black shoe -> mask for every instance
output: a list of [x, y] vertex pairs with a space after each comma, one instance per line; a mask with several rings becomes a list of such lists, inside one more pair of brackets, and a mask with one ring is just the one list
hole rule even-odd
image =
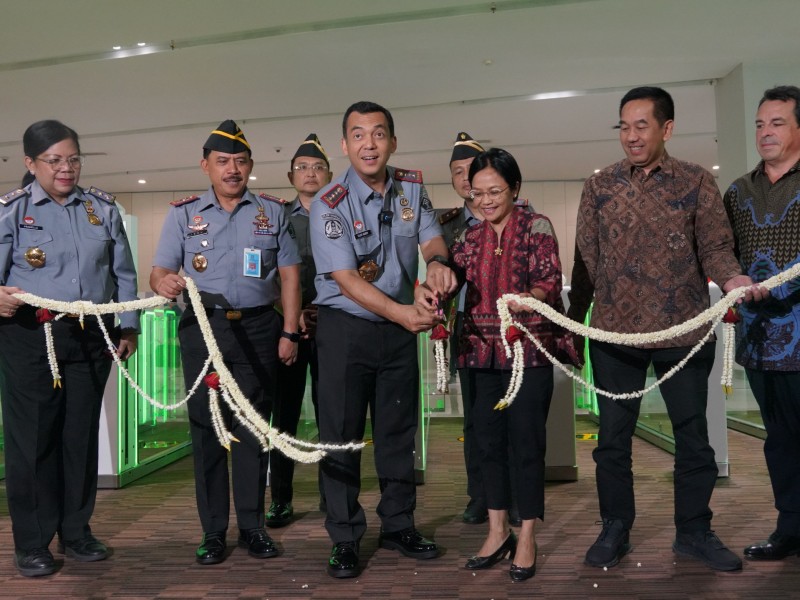
[[744, 556], [749, 559], [754, 560], [781, 560], [789, 556], [800, 555], [800, 537], [782, 535], [775, 532], [769, 536], [768, 541], [755, 544], [744, 549]]
[[379, 547], [399, 551], [404, 555], [408, 557], [420, 559], [431, 559], [438, 556], [438, 548], [436, 543], [423, 537], [416, 528], [411, 527], [404, 530], [389, 533], [381, 531], [379, 538]]
[[15, 550], [14, 563], [20, 574], [26, 577], [35, 577], [49, 575], [55, 572], [56, 566], [53, 556], [48, 548], [35, 548], [28, 550]]
[[108, 548], [90, 533], [82, 538], [75, 540], [59, 540], [58, 545], [58, 552], [64, 554], [69, 557], [81, 562], [92, 562], [106, 559], [109, 555]]
[[282, 503], [273, 501], [266, 515], [266, 526], [273, 528], [277, 528], [285, 526], [291, 522], [293, 515], [293, 508], [291, 503]]
[[326, 568], [328, 575], [335, 578], [350, 578], [355, 577], [360, 573], [358, 551], [359, 553], [359, 543], [355, 541], [341, 542], [334, 545]]
[[516, 583], [524, 581], [533, 577], [536, 572], [536, 554], [538, 554], [538, 548], [535, 544], [535, 552], [534, 563], [529, 567], [522, 567], [512, 562], [509, 572], [510, 579]]
[[238, 547], [247, 548], [250, 556], [257, 558], [267, 558], [277, 556], [279, 552], [274, 542], [263, 527], [261, 528], [255, 528], [247, 530], [239, 529], [240, 533], [238, 541]]
[[474, 556], [468, 559], [465, 565], [465, 569], [474, 570], [488, 569], [499, 561], [503, 560], [508, 556], [512, 561], [516, 551], [517, 539], [513, 531], [509, 531], [509, 535], [497, 550], [488, 556]]
[[622, 520], [603, 520], [603, 529], [595, 542], [588, 550], [585, 557], [585, 564], [596, 567], [611, 567], [617, 564], [621, 558], [631, 550], [631, 546], [629, 542], [629, 530], [625, 528]]
[[727, 548], [720, 540], [713, 531], [699, 531], [691, 533], [678, 533], [673, 548], [674, 552], [680, 555], [696, 558], [702, 561], [714, 570], [727, 571], [741, 570], [742, 566], [742, 560]]
[[480, 501], [470, 500], [462, 516], [462, 522], [469, 524], [483, 524], [488, 518], [488, 512], [484, 502]]
[[199, 564], [208, 565], [221, 563], [225, 560], [226, 544], [226, 534], [224, 531], [216, 532], [204, 533], [202, 541], [196, 552], [196, 560]]

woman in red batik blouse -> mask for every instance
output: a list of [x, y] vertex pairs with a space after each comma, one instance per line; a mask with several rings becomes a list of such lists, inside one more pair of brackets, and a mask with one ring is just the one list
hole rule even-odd
[[[464, 328], [459, 340], [458, 367], [467, 369], [471, 390], [475, 395], [474, 424], [489, 515], [489, 532], [477, 555], [467, 560], [466, 569], [487, 569], [509, 555], [512, 560], [510, 576], [513, 581], [524, 581], [534, 575], [536, 563], [535, 522], [544, 516], [545, 427], [553, 389], [553, 366], [529, 339], [523, 340], [525, 370], [522, 386], [513, 403], [506, 410], [496, 410], [495, 405], [505, 394], [512, 372], [512, 358], [507, 358], [501, 337], [496, 299], [508, 293], [537, 298], [564, 312], [561, 296], [562, 275], [557, 242], [551, 223], [545, 216], [514, 206], [521, 184], [521, 174], [514, 157], [503, 149], [493, 148], [474, 158], [469, 173], [471, 196], [485, 220], [467, 230], [464, 240], [453, 246], [452, 261], [467, 285]], [[576, 359], [570, 338], [564, 330], [517, 302], [510, 306], [516, 320], [533, 333], [551, 354]], [[522, 525], [518, 539], [509, 528], [508, 511], [511, 504], [509, 471], [515, 469], [517, 485], [516, 493]]]

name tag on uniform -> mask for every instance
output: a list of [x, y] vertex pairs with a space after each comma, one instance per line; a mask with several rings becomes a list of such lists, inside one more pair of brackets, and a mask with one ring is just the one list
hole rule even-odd
[[253, 248], [245, 248], [243, 258], [243, 276], [260, 278], [261, 274], [261, 254], [260, 250]]

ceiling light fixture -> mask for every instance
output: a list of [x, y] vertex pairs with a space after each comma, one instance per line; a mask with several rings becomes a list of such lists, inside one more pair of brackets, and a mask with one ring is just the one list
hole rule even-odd
[[144, 47], [146, 44], [146, 42], [138, 42], [137, 45], [139, 47]]
[[122, 46], [118, 45], [114, 45], [116, 46], [112, 46], [112, 49], [116, 51], [117, 50], [121, 50]]
[[148, 182], [144, 179], [139, 179], [138, 182], [140, 184], [145, 184]]
[[257, 179], [256, 176], [252, 176], [252, 174], [249, 178], [249, 180], [254, 181]]
[[716, 165], [712, 166], [712, 169], [715, 170], [719, 170], [720, 168], [720, 166], [719, 165]]

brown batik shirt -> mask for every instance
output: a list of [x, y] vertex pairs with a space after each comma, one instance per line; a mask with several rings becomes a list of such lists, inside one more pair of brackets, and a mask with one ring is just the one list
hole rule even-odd
[[[608, 167], [586, 181], [579, 206], [576, 237], [578, 246], [594, 288], [594, 304], [591, 325], [602, 330], [624, 333], [647, 333], [662, 330], [685, 322], [709, 307], [708, 277], [720, 286], [742, 272], [733, 252], [734, 242], [732, 232], [715, 180], [708, 171], [697, 165], [675, 159], [665, 153], [660, 162], [647, 174], [626, 159]], [[706, 334], [707, 326], [679, 337], [643, 346], [650, 349], [693, 345]]]

